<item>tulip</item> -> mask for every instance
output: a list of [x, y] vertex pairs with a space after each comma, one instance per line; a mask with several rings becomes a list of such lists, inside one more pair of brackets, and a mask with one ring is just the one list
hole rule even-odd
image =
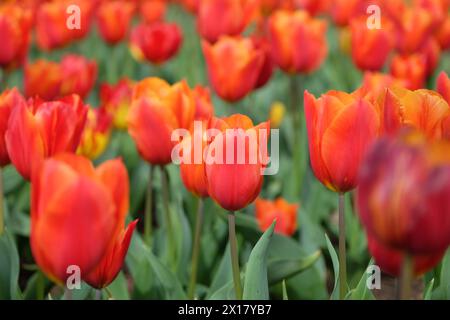
[[[377, 266], [379, 266], [382, 271], [392, 276], [396, 277], [400, 277], [403, 262], [405, 254], [398, 250], [387, 247], [379, 243], [374, 237], [368, 236], [368, 248], [370, 253], [373, 257]], [[418, 277], [434, 268], [441, 260], [446, 251], [443, 252], [435, 253], [428, 255], [413, 255], [413, 270], [414, 276]]]
[[46, 100], [51, 100], [56, 98], [61, 94], [62, 74], [60, 65], [55, 62], [39, 59], [25, 66], [24, 85], [25, 96], [30, 97], [38, 96]]
[[369, 29], [367, 26], [367, 18], [364, 16], [359, 18], [353, 19], [350, 23], [351, 29], [352, 57], [354, 62], [359, 69], [364, 70], [374, 71], [382, 69], [390, 53], [394, 47], [394, 28], [390, 21], [386, 19], [382, 21], [382, 27], [379, 29]]
[[423, 88], [424, 86], [426, 74], [426, 61], [424, 56], [420, 54], [414, 54], [406, 56], [399, 55], [395, 56], [392, 60], [390, 68], [390, 73], [396, 78], [404, 81], [406, 87], [411, 90]]
[[418, 51], [425, 43], [428, 39], [430, 37], [433, 25], [433, 21], [431, 13], [425, 9], [417, 7], [411, 7], [403, 11], [398, 31], [398, 40], [397, 42], [399, 51], [403, 54], [411, 54]]
[[32, 200], [31, 209], [31, 231], [30, 240], [32, 252], [37, 264], [48, 277], [62, 286], [71, 274], [69, 267], [74, 266], [79, 267], [82, 279], [95, 269], [105, 256], [113, 247], [118, 236], [122, 232], [123, 218], [128, 207], [128, 181], [125, 167], [120, 160], [114, 160], [108, 161], [95, 169], [89, 161], [84, 158], [70, 154], [62, 154], [53, 158], [45, 160], [33, 174], [31, 196]]
[[397, 87], [404, 87], [404, 81], [397, 79], [392, 76], [388, 74], [373, 72], [365, 72], [364, 75], [361, 87], [357, 90], [357, 94], [362, 95], [360, 96], [365, 97], [370, 101], [375, 102], [381, 94], [385, 92], [386, 88]]
[[128, 113], [131, 103], [133, 83], [130, 79], [124, 78], [114, 85], [106, 84], [102, 84], [100, 87], [100, 100], [102, 108], [113, 118], [113, 123], [116, 129], [127, 129], [127, 119]]
[[60, 96], [64, 96], [72, 94], [78, 94], [82, 99], [86, 98], [93, 87], [97, 76], [97, 65], [95, 60], [87, 60], [84, 56], [72, 55], [71, 54], [63, 57], [60, 64], [63, 78], [61, 86]]
[[209, 42], [212, 43], [216, 42], [222, 35], [235, 36], [242, 33], [251, 20], [256, 8], [256, 1], [248, 0], [204, 0], [199, 2], [197, 18], [197, 27], [200, 35]]
[[445, 19], [442, 23], [440, 27], [436, 29], [436, 31], [435, 35], [438, 42], [442, 50], [448, 50], [450, 47], [450, 16], [447, 15]]
[[255, 202], [255, 214], [260, 228], [263, 232], [270, 227], [274, 220], [276, 220], [275, 233], [284, 234], [282, 235], [290, 236], [294, 234], [297, 228], [297, 216], [298, 204], [290, 204], [282, 198], [278, 198], [274, 201], [270, 201], [259, 198]]
[[438, 66], [441, 54], [441, 50], [438, 42], [434, 38], [430, 38], [422, 47], [419, 51], [422, 55], [425, 61], [425, 73], [426, 77], [428, 77], [432, 75], [437, 66]]
[[193, 92], [194, 97], [196, 105], [195, 108], [195, 117], [194, 115], [195, 120], [209, 120], [214, 114], [214, 108], [211, 99], [210, 92], [208, 88], [197, 85], [192, 92]]
[[330, 91], [318, 99], [305, 90], [304, 101], [306, 122], [308, 134], [310, 159], [312, 168], [315, 175], [326, 187], [333, 191], [341, 193], [354, 189], [358, 183], [358, 174], [361, 162], [370, 146], [377, 137], [380, 129], [380, 122], [377, 110], [371, 103], [363, 98], [359, 98], [355, 95], [337, 91]]
[[263, 61], [260, 73], [256, 82], [255, 89], [263, 87], [270, 79], [272, 75], [274, 67], [274, 63], [271, 56], [270, 45], [269, 41], [265, 37], [252, 36], [251, 39], [255, 48], [262, 50], [263, 54]]
[[327, 53], [326, 32], [326, 22], [319, 19], [312, 18], [307, 12], [298, 10], [298, 11], [279, 10], [272, 14], [268, 21], [269, 37], [271, 45], [272, 56], [276, 64], [284, 71], [290, 73], [310, 73], [317, 69], [321, 64], [325, 58]]
[[151, 24], [140, 24], [133, 29], [131, 35], [130, 49], [133, 56], [137, 61], [141, 61], [146, 60], [155, 64], [161, 64], [173, 57], [178, 51], [182, 42], [182, 36], [180, 28], [175, 23], [155, 22]]
[[29, 42], [30, 38], [31, 20], [32, 16], [30, 11], [17, 5], [2, 4], [0, 7], [0, 37], [2, 40], [0, 47], [0, 67], [2, 68], [9, 69], [17, 67], [23, 64], [24, 61], [28, 52]]
[[315, 16], [321, 13], [327, 12], [330, 8], [331, 2], [330, 0], [296, 0], [296, 2], [300, 8], [306, 10], [311, 16]]
[[171, 86], [163, 80], [158, 78], [147, 78], [136, 84], [134, 88], [132, 102], [128, 117], [128, 130], [132, 138], [133, 138], [142, 157], [148, 162], [155, 165], [164, 165], [171, 162], [171, 156], [172, 148], [176, 145], [177, 141], [171, 141], [172, 131], [179, 128], [190, 129], [195, 116], [195, 101], [192, 93], [184, 80]]
[[105, 1], [100, 4], [97, 13], [97, 21], [101, 37], [110, 45], [114, 45], [123, 40], [127, 33], [135, 9], [135, 5], [131, 2], [122, 0], [116, 0], [112, 1]]
[[233, 38], [224, 35], [216, 44], [212, 45], [205, 41], [201, 42], [206, 61], [209, 79], [213, 88], [220, 97], [230, 102], [234, 102], [239, 100], [246, 96], [249, 92], [255, 88], [259, 79], [264, 61], [264, 54], [262, 50], [256, 48], [250, 39], [241, 37]]
[[110, 137], [111, 133], [111, 129], [112, 119], [109, 114], [106, 113], [104, 109], [90, 109], [88, 113], [87, 118], [86, 124], [83, 132], [80, 144], [77, 149], [77, 153], [86, 157], [93, 160], [98, 158], [105, 150], [108, 144]]
[[147, 23], [152, 23], [158, 21], [162, 21], [164, 17], [166, 10], [166, 4], [165, 0], [141, 0], [140, 3], [139, 10], [141, 18]]
[[447, 102], [450, 106], [450, 80], [446, 72], [442, 71], [439, 75], [437, 82], [437, 90]]
[[408, 127], [420, 131], [429, 139], [440, 139], [446, 136], [446, 120], [450, 115], [450, 108], [444, 99], [434, 92], [426, 90], [411, 91], [406, 89], [398, 88], [390, 88], [385, 91], [378, 100], [377, 105], [382, 115], [382, 133], [393, 135], [397, 134], [401, 128]]
[[330, 7], [331, 15], [335, 24], [342, 27], [348, 25], [352, 17], [358, 16], [365, 12], [365, 8], [363, 8], [363, 3], [359, 0], [336, 0], [332, 1]]
[[19, 104], [13, 109], [8, 122], [8, 128], [6, 132], [5, 137], [8, 153], [12, 163], [20, 174], [27, 180], [29, 180], [33, 170], [41, 164], [44, 159], [62, 152], [75, 152], [78, 146], [85, 123], [88, 109], [77, 95], [72, 95], [57, 101], [43, 102], [38, 99], [32, 100], [27, 104]]

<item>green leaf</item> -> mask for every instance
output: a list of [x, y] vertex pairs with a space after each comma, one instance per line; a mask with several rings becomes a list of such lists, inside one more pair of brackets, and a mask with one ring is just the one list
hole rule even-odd
[[[364, 271], [362, 276], [356, 287], [352, 290], [351, 290], [347, 296], [347, 299], [352, 300], [375, 300], [375, 298], [372, 293], [367, 287], [367, 280], [369, 276], [369, 274], [365, 271]], [[369, 266], [373, 264], [373, 261], [371, 260], [368, 265]]]
[[227, 243], [227, 246], [222, 257], [220, 264], [215, 274], [207, 293], [207, 299], [210, 297], [221, 288], [231, 281], [232, 281], [232, 269], [230, 255], [230, 250], [229, 243]]
[[282, 284], [283, 300], [289, 300], [288, 297], [286, 285], [286, 281], [284, 280], [283, 279]]
[[298, 274], [306, 269], [310, 267], [317, 261], [321, 254], [321, 251], [317, 251], [312, 254], [308, 256], [304, 257], [295, 258], [289, 259], [281, 259], [269, 260], [268, 267], [268, 274], [269, 284], [273, 285]]
[[231, 281], [226, 284], [213, 293], [209, 299], [210, 300], [234, 300], [236, 299], [234, 285], [233, 281]]
[[424, 293], [424, 300], [431, 300], [432, 298], [432, 293], [434, 285], [435, 279], [433, 278], [427, 285], [425, 290]]
[[22, 295], [18, 283], [20, 267], [19, 262], [19, 257], [15, 243], [13, 238], [7, 229], [5, 229], [3, 234], [0, 238], [0, 299], [21, 299]]
[[116, 278], [108, 287], [108, 289], [112, 295], [113, 299], [120, 300], [129, 300], [130, 296], [128, 290], [127, 280], [122, 271], [121, 271]]
[[136, 288], [139, 294], [148, 294], [152, 288], [154, 284], [154, 275], [153, 270], [149, 261], [143, 253], [146, 248], [139, 233], [135, 233], [132, 238], [132, 240], [126, 258], [126, 263], [133, 279], [134, 279], [135, 288]]
[[339, 299], [339, 262], [338, 257], [332, 244], [329, 239], [327, 234], [325, 234], [327, 246], [332, 262], [334, 274], [334, 284], [333, 291], [331, 295], [331, 299]]
[[276, 222], [274, 221], [269, 229], [266, 230], [255, 246], [250, 255], [245, 274], [245, 280], [243, 294], [243, 300], [268, 300], [269, 296], [267, 270], [267, 254], [271, 238], [273, 234]]

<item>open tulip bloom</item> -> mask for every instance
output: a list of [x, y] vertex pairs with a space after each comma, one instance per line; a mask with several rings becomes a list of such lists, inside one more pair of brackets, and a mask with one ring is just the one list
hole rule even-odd
[[[152, 300], [202, 300], [205, 306], [192, 307], [188, 301], [177, 311], [180, 317], [215, 317], [208, 300], [275, 300], [284, 305], [282, 300], [449, 299], [450, 255], [450, 0], [0, 0], [0, 300], [107, 300], [121, 299]], [[267, 304], [230, 304], [229, 314], [280, 316]]]

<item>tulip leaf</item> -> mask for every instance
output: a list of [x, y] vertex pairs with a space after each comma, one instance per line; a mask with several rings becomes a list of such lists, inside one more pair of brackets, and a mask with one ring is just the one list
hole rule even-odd
[[111, 294], [113, 299], [120, 300], [129, 300], [130, 296], [128, 290], [127, 280], [122, 271], [121, 271], [115, 279], [108, 287], [108, 289]]
[[424, 293], [424, 300], [431, 300], [435, 279], [433, 278], [427, 285], [425, 290]]
[[282, 282], [282, 286], [283, 300], [289, 300], [287, 292], [286, 283], [286, 282], [284, 279]]
[[3, 178], [3, 187], [4, 195], [7, 195], [15, 191], [23, 184], [25, 184], [25, 182], [18, 172], [16, 170], [14, 166], [7, 166], [1, 170]]
[[234, 285], [233, 281], [231, 280], [220, 288], [210, 296], [209, 300], [234, 300], [236, 299]]
[[317, 251], [312, 254], [308, 256], [304, 257], [288, 259], [279, 259], [269, 260], [268, 267], [268, 274], [269, 284], [273, 285], [279, 282], [294, 276], [313, 265], [317, 261], [321, 254], [321, 251]]
[[19, 262], [19, 257], [14, 239], [5, 227], [4, 233], [0, 237], [0, 299], [21, 299], [22, 295], [18, 283], [20, 267]]
[[334, 274], [334, 284], [333, 291], [331, 295], [331, 299], [339, 299], [339, 262], [338, 257], [332, 244], [329, 239], [327, 234], [325, 234], [327, 246], [332, 262]]
[[232, 269], [230, 255], [230, 248], [228, 242], [219, 266], [215, 274], [207, 293], [207, 298], [210, 297], [222, 287], [232, 280]]
[[[352, 289], [347, 295], [347, 299], [352, 300], [374, 300], [375, 298], [372, 293], [367, 286], [367, 281], [370, 275], [365, 271], [364, 271], [362, 276], [356, 287], [357, 288]], [[373, 265], [373, 261], [371, 260], [368, 265], [369, 266]]]
[[154, 274], [153, 270], [149, 261], [143, 253], [148, 249], [143, 242], [140, 234], [135, 232], [132, 238], [128, 252], [126, 258], [126, 263], [134, 281], [135, 286], [138, 292], [136, 293], [144, 294], [148, 294], [152, 288], [154, 284]]
[[249, 257], [245, 274], [245, 280], [243, 292], [243, 299], [248, 300], [265, 300], [269, 299], [268, 279], [267, 272], [267, 255], [270, 242], [275, 227], [276, 221], [274, 221], [270, 227], [266, 230], [254, 247]]

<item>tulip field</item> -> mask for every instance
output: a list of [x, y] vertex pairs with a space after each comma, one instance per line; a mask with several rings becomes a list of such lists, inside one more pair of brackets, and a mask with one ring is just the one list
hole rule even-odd
[[0, 300], [256, 300], [450, 300], [450, 0], [3, 0], [0, 9]]

